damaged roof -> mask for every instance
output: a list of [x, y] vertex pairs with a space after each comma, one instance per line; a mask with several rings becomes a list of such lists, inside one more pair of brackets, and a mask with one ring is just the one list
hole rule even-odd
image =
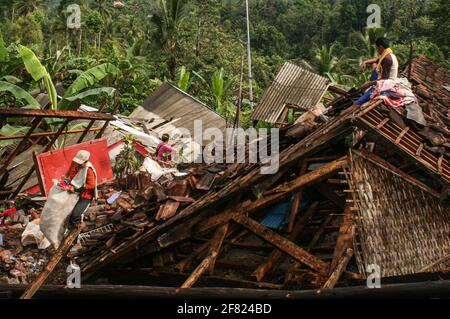
[[320, 101], [327, 90], [330, 83], [328, 79], [303, 68], [290, 62], [286, 62], [277, 75], [274, 81], [264, 93], [252, 115], [252, 120], [262, 121], [267, 123], [276, 124], [283, 121], [285, 116], [282, 116], [286, 105], [292, 106], [304, 110], [308, 110], [317, 105]]
[[139, 120], [170, 122], [178, 128], [187, 128], [193, 137], [194, 135], [194, 121], [198, 120], [202, 121], [203, 130], [210, 128], [217, 128], [223, 132], [227, 126], [226, 119], [220, 115], [208, 106], [185, 92], [168, 83], [164, 83], [161, 87], [144, 101], [143, 105], [137, 108], [129, 117], [130, 119]]
[[410, 81], [414, 84], [413, 90], [419, 101], [419, 103], [424, 112], [441, 125], [450, 126], [450, 92], [449, 88], [450, 84], [450, 72], [438, 64], [422, 55], [411, 60], [405, 67], [402, 73], [403, 76], [408, 77]]

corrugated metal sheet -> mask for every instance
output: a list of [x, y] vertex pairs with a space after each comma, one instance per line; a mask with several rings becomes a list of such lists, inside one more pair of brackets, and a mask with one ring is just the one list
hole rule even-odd
[[210, 128], [217, 128], [224, 132], [226, 128], [226, 119], [220, 115], [203, 103], [181, 90], [167, 83], [165, 83], [144, 102], [143, 106], [138, 108], [130, 115], [130, 119], [145, 120], [153, 119], [155, 114], [159, 117], [171, 122], [178, 128], [185, 128], [189, 130], [192, 136], [194, 135], [194, 120], [202, 120], [203, 130]]
[[252, 115], [252, 119], [274, 124], [280, 121], [280, 117], [283, 112], [285, 104], [291, 104], [305, 109], [309, 109], [315, 106], [321, 99], [329, 86], [330, 82], [327, 78], [318, 75], [292, 63], [286, 62], [280, 70], [271, 86], [266, 90]]

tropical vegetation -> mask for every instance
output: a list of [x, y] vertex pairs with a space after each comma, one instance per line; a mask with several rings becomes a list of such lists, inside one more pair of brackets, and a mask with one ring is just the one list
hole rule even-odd
[[[0, 2], [0, 107], [42, 107], [36, 99], [36, 89], [49, 94], [52, 109], [72, 109], [82, 102], [95, 107], [105, 106], [108, 111], [120, 100], [120, 113], [128, 115], [164, 82], [169, 82], [208, 104], [232, 123], [236, 112], [236, 106], [242, 104], [242, 126], [249, 126], [250, 102], [247, 63], [243, 67], [244, 80], [242, 89], [243, 95], [239, 96], [241, 61], [246, 58], [246, 31], [245, 0], [127, 0], [120, 1], [98, 0], [22, 0]], [[328, 78], [337, 85], [348, 88], [360, 85], [368, 79], [368, 73], [361, 73], [358, 67], [360, 60], [375, 56], [374, 43], [377, 36], [386, 35], [391, 41], [401, 63], [409, 60], [411, 45], [413, 56], [424, 54], [446, 68], [450, 68], [449, 49], [449, 22], [450, 1], [443, 0], [249, 0], [251, 27], [254, 99], [255, 103], [271, 82], [282, 64], [287, 60], [295, 61]], [[367, 6], [375, 1], [381, 8], [382, 28], [366, 29]], [[66, 10], [71, 4], [78, 4], [81, 11], [81, 29], [71, 29], [66, 25], [71, 13]], [[16, 122], [1, 126], [0, 135], [15, 134], [26, 131], [26, 123]]]

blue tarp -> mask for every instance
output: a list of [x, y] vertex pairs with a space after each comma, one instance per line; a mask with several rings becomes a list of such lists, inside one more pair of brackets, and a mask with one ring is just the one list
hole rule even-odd
[[[261, 221], [261, 224], [269, 228], [278, 230], [284, 227], [289, 223], [292, 207], [295, 197], [297, 194], [296, 192], [292, 197], [271, 207], [267, 209], [267, 213]], [[307, 206], [308, 201], [304, 192], [301, 192], [301, 201], [299, 207], [299, 215], [302, 211]]]

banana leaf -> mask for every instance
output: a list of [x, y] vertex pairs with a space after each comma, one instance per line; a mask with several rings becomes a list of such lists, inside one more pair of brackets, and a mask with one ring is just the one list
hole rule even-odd
[[[99, 82], [109, 75], [115, 77], [120, 73], [119, 69], [115, 66], [109, 63], [104, 63], [88, 70], [82, 73], [72, 84], [67, 90], [64, 96], [64, 99], [70, 98], [79, 93], [85, 89]], [[62, 104], [62, 108], [67, 108], [70, 104], [63, 101]]]
[[14, 76], [9, 75], [5, 75], [5, 76], [0, 77], [0, 81], [4, 81], [8, 82], [12, 84], [18, 84], [22, 82], [21, 80]]
[[5, 91], [9, 92], [14, 95], [14, 97], [18, 100], [24, 100], [27, 102], [27, 106], [25, 107], [30, 108], [39, 109], [41, 106], [38, 101], [31, 96], [28, 92], [21, 88], [13, 84], [8, 82], [0, 81], [0, 92], [5, 92]]
[[186, 92], [189, 88], [190, 84], [190, 72], [186, 70], [187, 69], [183, 66], [180, 71], [179, 76], [179, 80], [177, 84], [178, 88]]
[[53, 83], [50, 76], [44, 66], [40, 62], [36, 56], [33, 51], [19, 44], [16, 48], [20, 55], [24, 63], [25, 67], [28, 72], [33, 78], [36, 81], [43, 79], [51, 102], [53, 110], [57, 110], [57, 93]]
[[80, 100], [93, 95], [102, 95], [100, 94], [105, 93], [109, 96], [113, 96], [116, 91], [116, 89], [111, 87], [101, 87], [103, 88], [98, 88], [90, 90], [88, 90], [74, 96], [69, 97], [64, 100], [68, 101], [73, 102], [73, 101]]
[[[30, 129], [30, 127], [24, 126], [14, 126], [7, 124], [0, 129], [0, 136], [13, 136], [26, 134]], [[18, 142], [18, 138], [13, 140], [8, 140], [0, 141], [0, 147], [5, 147], [14, 143]], [[34, 129], [36, 133], [42, 131], [39, 129]]]

